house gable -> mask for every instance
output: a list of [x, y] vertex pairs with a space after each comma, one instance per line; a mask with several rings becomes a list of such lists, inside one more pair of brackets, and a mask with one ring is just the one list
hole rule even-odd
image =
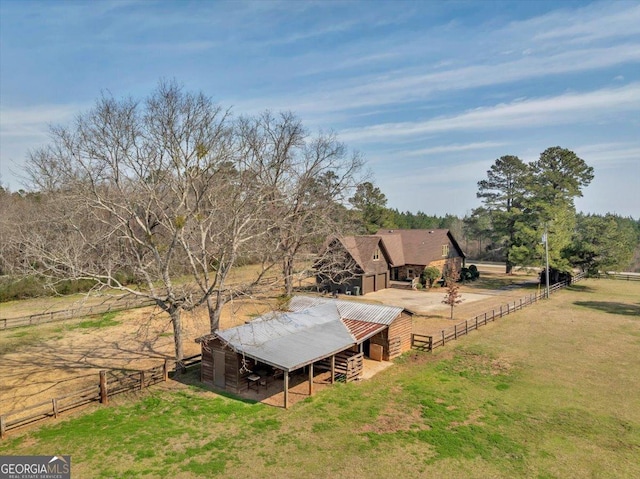
[[363, 274], [369, 274], [382, 273], [387, 271], [391, 261], [386, 247], [381, 238], [377, 236], [368, 235], [366, 236], [350, 236], [344, 237], [339, 240], [344, 248], [351, 256], [357, 264]]
[[[398, 258], [402, 257], [403, 262], [394, 261], [392, 266], [415, 265], [419, 265], [426, 266], [433, 262], [458, 257], [464, 258], [465, 256], [457, 242], [449, 230], [444, 229], [424, 230], [396, 230], [384, 229], [378, 231], [376, 235], [381, 237], [384, 243], [388, 245], [389, 249], [393, 251], [392, 256]], [[401, 247], [401, 253], [397, 252]]]

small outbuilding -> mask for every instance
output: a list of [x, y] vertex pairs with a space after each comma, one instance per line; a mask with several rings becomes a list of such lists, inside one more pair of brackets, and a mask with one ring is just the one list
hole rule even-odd
[[288, 406], [289, 377], [292, 372], [304, 369], [308, 371], [309, 385], [309, 395], [313, 395], [313, 381], [314, 369], [330, 371], [331, 382], [341, 379], [348, 382], [362, 375], [364, 357], [379, 360], [390, 360], [409, 350], [411, 345], [412, 314], [402, 308], [320, 297], [296, 296], [290, 300], [288, 311], [274, 311], [259, 317], [243, 325], [225, 330], [220, 330], [197, 339], [202, 348], [201, 381], [237, 394], [282, 378], [284, 395], [284, 407]]

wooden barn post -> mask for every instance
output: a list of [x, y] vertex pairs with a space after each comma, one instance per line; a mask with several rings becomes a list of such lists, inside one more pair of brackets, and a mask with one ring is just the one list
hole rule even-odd
[[289, 374], [288, 370], [285, 370], [284, 373], [283, 377], [284, 385], [284, 408], [286, 409], [288, 408], [289, 382]]
[[331, 384], [334, 384], [335, 382], [335, 355], [332, 355], [331, 360]]

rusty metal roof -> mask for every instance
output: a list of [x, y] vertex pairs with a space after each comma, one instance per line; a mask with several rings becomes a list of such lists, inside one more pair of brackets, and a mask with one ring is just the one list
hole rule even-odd
[[348, 328], [350, 332], [355, 338], [357, 343], [360, 343], [370, 338], [387, 327], [388, 325], [348, 319], [342, 319], [343, 324]]

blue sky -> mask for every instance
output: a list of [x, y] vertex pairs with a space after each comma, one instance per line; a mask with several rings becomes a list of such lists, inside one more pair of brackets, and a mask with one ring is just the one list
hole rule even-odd
[[21, 187], [19, 175], [29, 149], [46, 143], [48, 124], [65, 124], [90, 107], [103, 90], [117, 96], [143, 97], [152, 91], [160, 78], [174, 78], [190, 90], [202, 90], [236, 115], [285, 110], [296, 112], [310, 130], [332, 130], [351, 148], [360, 151], [390, 207], [439, 215], [447, 213], [463, 215], [480, 204], [475, 196], [477, 185], [496, 158], [509, 154], [532, 162], [547, 147], [558, 145], [573, 150], [595, 169], [595, 179], [576, 203], [579, 211], [640, 217], [640, 2], [511, 1], [391, 2], [290, 1], [226, 2], [202, 1], [0, 1], [0, 183], [15, 190]]

